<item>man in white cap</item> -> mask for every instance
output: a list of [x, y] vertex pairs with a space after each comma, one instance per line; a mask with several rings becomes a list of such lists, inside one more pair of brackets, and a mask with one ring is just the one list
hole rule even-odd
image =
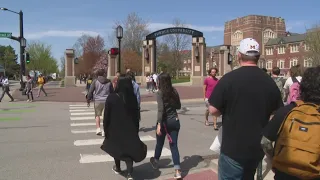
[[226, 74], [219, 81], [209, 99], [209, 110], [211, 114], [218, 116], [222, 115], [222, 124], [223, 128], [222, 135], [221, 153], [219, 159], [218, 172], [219, 180], [232, 179], [238, 179], [253, 180], [256, 169], [259, 163], [265, 156], [260, 144], [262, 131], [267, 124], [273, 112], [283, 106], [280, 92], [275, 83], [270, 76], [257, 67], [257, 63], [260, 57], [260, 48], [258, 42], [251, 38], [246, 38], [241, 41], [238, 51], [238, 60], [241, 67]]

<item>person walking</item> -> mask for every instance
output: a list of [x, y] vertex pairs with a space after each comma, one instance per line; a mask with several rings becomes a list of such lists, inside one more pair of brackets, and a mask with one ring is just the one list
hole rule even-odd
[[157, 144], [156, 144], [154, 157], [150, 158], [150, 163], [154, 169], [159, 169], [158, 165], [161, 154], [164, 144], [165, 139], [166, 135], [169, 140], [170, 147], [175, 171], [174, 178], [179, 180], [181, 177], [180, 156], [178, 148], [178, 137], [180, 129], [180, 123], [177, 111], [179, 109], [181, 109], [181, 104], [179, 95], [175, 88], [173, 88], [170, 75], [166, 73], [163, 73], [159, 75], [157, 80], [158, 84], [157, 100], [158, 106], [156, 133]]
[[108, 96], [114, 90], [111, 81], [105, 77], [104, 78], [105, 73], [104, 69], [100, 69], [97, 73], [98, 78], [94, 80], [91, 85], [89, 91], [87, 95], [87, 102], [89, 106], [92, 99], [94, 102], [95, 117], [96, 123], [96, 134], [98, 135], [105, 136], [105, 135], [104, 131], [101, 131], [100, 124], [100, 115], [101, 117], [105, 107], [105, 103]]
[[[216, 78], [216, 74], [218, 73], [218, 69], [216, 68], [210, 68], [208, 71], [209, 76], [204, 80], [203, 90], [204, 92], [204, 99], [206, 107], [205, 118], [205, 125], [208, 126], [209, 126], [208, 118], [209, 116], [209, 106], [208, 99], [213, 91], [218, 82], [218, 78]], [[217, 117], [215, 116], [213, 116], [214, 129], [217, 130], [218, 130], [217, 123]]]
[[221, 152], [218, 163], [218, 176], [219, 180], [254, 180], [254, 176], [257, 167], [264, 156], [260, 143], [262, 136], [262, 130], [267, 124], [273, 112], [283, 106], [282, 98], [279, 90], [272, 78], [258, 67], [257, 64], [260, 57], [260, 48], [258, 42], [251, 38], [245, 38], [240, 43], [238, 54], [238, 60], [241, 67], [226, 74], [220, 79], [214, 90], [209, 98], [209, 112], [216, 116], [222, 115], [222, 128], [223, 126], [222, 137]]
[[44, 88], [44, 84], [46, 83], [45, 79], [42, 74], [39, 74], [38, 79], [37, 81], [39, 86], [38, 85], [39, 88], [37, 97], [40, 97], [41, 90], [45, 95], [46, 97], [47, 95], [47, 94]]
[[7, 94], [7, 96], [11, 99], [10, 102], [13, 102], [14, 100], [15, 99], [11, 96], [10, 92], [9, 83], [8, 77], [3, 77], [1, 82], [2, 88], [2, 93], [0, 98], [0, 102], [1, 102], [5, 94]]
[[[140, 111], [140, 105], [141, 101], [140, 88], [138, 84], [136, 83], [135, 74], [133, 72], [129, 71], [130, 72], [126, 72], [128, 73], [126, 74], [129, 79], [131, 79], [134, 91], [135, 97], [136, 95], [138, 105], [139, 117], [139, 121], [141, 120]], [[138, 128], [139, 130], [139, 124], [137, 124]]]
[[106, 99], [103, 123], [104, 126], [105, 138], [101, 148], [104, 151], [114, 158], [115, 164], [112, 169], [116, 174], [122, 173], [120, 165], [120, 161], [125, 161], [127, 168], [127, 172], [126, 176], [127, 180], [133, 180], [132, 174], [133, 170], [133, 162], [140, 162], [146, 158], [147, 152], [147, 146], [140, 140], [138, 132], [139, 130], [136, 125], [139, 123], [139, 113], [137, 99], [134, 93], [134, 90], [132, 84], [132, 80], [124, 75], [121, 75], [118, 80], [115, 92], [110, 94]]
[[27, 102], [33, 102], [34, 99], [32, 89], [33, 91], [33, 80], [29, 74], [27, 77], [27, 78], [25, 90], [26, 94], [28, 99]]

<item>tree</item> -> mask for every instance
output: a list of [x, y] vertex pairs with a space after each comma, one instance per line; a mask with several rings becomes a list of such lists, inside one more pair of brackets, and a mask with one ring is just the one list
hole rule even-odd
[[157, 70], [160, 71], [166, 72], [171, 74], [174, 73], [175, 73], [175, 69], [171, 66], [173, 60], [174, 60], [172, 51], [171, 50], [169, 46], [165, 43], [159, 43], [157, 46]]
[[122, 68], [120, 69], [130, 69], [132, 71], [138, 73], [136, 74], [140, 74], [142, 71], [141, 66], [142, 68], [142, 58], [138, 53], [133, 50], [128, 49], [124, 49], [126, 50], [123, 50], [121, 58], [122, 62]]
[[123, 37], [121, 41], [121, 45], [122, 49], [125, 49], [133, 51], [137, 53], [141, 56], [142, 53], [141, 48], [143, 44], [143, 41], [145, 38], [150, 32], [148, 29], [148, 23], [140, 17], [139, 17], [137, 13], [133, 12], [134, 13], [130, 13], [124, 21], [119, 21], [115, 23], [114, 29], [113, 33], [109, 35], [109, 40], [111, 44], [111, 46], [116, 47], [118, 47], [118, 41], [116, 37], [116, 28], [119, 24], [120, 25], [124, 28]]
[[313, 66], [317, 66], [320, 65], [320, 23], [319, 25], [315, 25], [312, 29], [308, 30], [306, 34], [306, 43], [309, 48], [310, 48], [308, 52], [307, 53], [307, 57], [311, 59], [312, 63]]
[[17, 62], [17, 54], [15, 54], [15, 50], [10, 46], [0, 46], [0, 65], [2, 65], [4, 69], [4, 75], [5, 75], [11, 78], [12, 77], [16, 77], [19, 75], [20, 67]]
[[83, 73], [90, 74], [92, 73], [94, 67], [97, 62], [105, 52], [104, 47], [104, 41], [101, 36], [97, 35], [99, 36], [93, 37], [89, 37], [84, 45], [83, 50], [83, 57], [82, 55], [83, 60], [83, 64], [85, 68], [84, 70], [83, 68]]
[[74, 51], [75, 49], [75, 56], [77, 57], [81, 57], [83, 55], [84, 47], [88, 40], [91, 36], [89, 35], [83, 34], [85, 35], [83, 35], [77, 39], [76, 43], [73, 46]]
[[[172, 35], [167, 35], [165, 38], [165, 42], [166, 42], [172, 51], [173, 55], [173, 60], [171, 66], [175, 69], [176, 73], [176, 77], [178, 77], [179, 73], [179, 70], [181, 70], [183, 65], [183, 58], [184, 54], [185, 54], [183, 50], [190, 49], [190, 47], [192, 39], [188, 35], [180, 34], [170, 34]], [[173, 22], [173, 26], [176, 27], [187, 27], [187, 25], [179, 19], [174, 19]]]
[[26, 64], [27, 70], [37, 70], [45, 74], [55, 73], [59, 72], [58, 64], [56, 60], [53, 56], [51, 50], [51, 46], [39, 41], [34, 41], [27, 45], [26, 51], [30, 54], [30, 63]]
[[100, 57], [98, 61], [96, 63], [93, 68], [93, 72], [96, 73], [98, 70], [103, 69], [104, 69], [106, 74], [107, 74], [108, 70], [108, 56], [107, 52], [103, 52]]

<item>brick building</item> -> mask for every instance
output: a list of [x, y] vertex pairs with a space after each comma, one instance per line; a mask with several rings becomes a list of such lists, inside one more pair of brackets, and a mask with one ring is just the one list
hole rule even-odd
[[309, 59], [305, 57], [306, 53], [309, 49], [305, 42], [306, 34], [299, 34], [287, 32], [286, 36], [271, 39], [266, 43], [265, 48], [265, 61], [259, 62], [259, 66], [265, 68], [270, 71], [273, 67], [278, 66], [281, 70], [281, 74], [285, 75], [292, 66], [299, 64], [304, 68], [311, 67], [313, 63]]

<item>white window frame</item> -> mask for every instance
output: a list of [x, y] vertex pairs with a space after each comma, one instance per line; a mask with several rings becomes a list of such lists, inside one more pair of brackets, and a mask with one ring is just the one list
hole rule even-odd
[[278, 52], [276, 53], [281, 54], [285, 54], [286, 47], [284, 46], [279, 46], [277, 49]]
[[290, 47], [290, 53], [295, 53], [299, 52], [299, 45], [297, 44], [291, 44]]
[[279, 69], [284, 69], [285, 67], [285, 61], [283, 60], [278, 60], [277, 63], [277, 67], [279, 67]]
[[273, 67], [273, 61], [272, 60], [268, 60], [266, 64], [266, 69], [271, 70]]
[[310, 46], [309, 46], [306, 44], [304, 45], [305, 51], [309, 51], [310, 50]]
[[206, 70], [209, 70], [209, 62], [207, 62], [206, 65]]
[[291, 59], [290, 62], [290, 68], [294, 66], [298, 65], [298, 60], [296, 59]]
[[275, 39], [275, 33], [270, 29], [266, 29], [265, 31], [264, 29], [263, 36], [265, 38], [269, 38], [267, 39], [271, 38], [273, 39], [274, 37]]
[[304, 67], [308, 67], [306, 68], [311, 67], [312, 67], [312, 60], [310, 59], [304, 59]]
[[273, 48], [266, 48], [266, 55], [273, 55]]
[[258, 67], [260, 68], [264, 68], [266, 64], [265, 63], [264, 61], [258, 61]]

